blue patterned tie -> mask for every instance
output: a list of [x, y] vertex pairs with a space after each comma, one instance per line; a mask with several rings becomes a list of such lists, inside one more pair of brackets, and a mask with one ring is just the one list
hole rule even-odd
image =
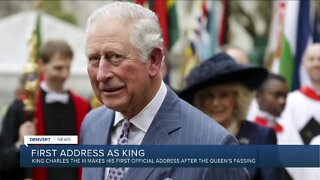
[[[118, 145], [126, 145], [128, 142], [128, 138], [130, 130], [131, 125], [132, 125], [128, 119], [124, 119], [122, 123], [122, 132], [118, 140]], [[123, 180], [126, 172], [124, 167], [114, 167], [109, 169], [109, 172], [107, 180]]]

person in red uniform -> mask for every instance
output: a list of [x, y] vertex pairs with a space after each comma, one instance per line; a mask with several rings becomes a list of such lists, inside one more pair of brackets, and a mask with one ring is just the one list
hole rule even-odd
[[[43, 45], [40, 55], [40, 68], [43, 75], [44, 79], [40, 84], [39, 92], [37, 93], [35, 118], [34, 122], [26, 121], [23, 110], [23, 97], [14, 101], [10, 106], [3, 120], [3, 128], [1, 134], [3, 138], [3, 146], [10, 146], [15, 145], [17, 154], [19, 157], [19, 145], [23, 143], [23, 135], [79, 135], [80, 127], [84, 117], [90, 109], [89, 103], [83, 98], [77, 95], [73, 92], [65, 88], [65, 83], [70, 74], [70, 69], [73, 57], [73, 53], [71, 48], [65, 41], [59, 40], [52, 40]], [[57, 180], [62, 179], [75, 180], [80, 179], [80, 169], [76, 168], [32, 168], [32, 180]], [[15, 167], [9, 169], [1, 173], [3, 179], [24, 179], [27, 173], [25, 169], [19, 168], [19, 162], [17, 162]]]

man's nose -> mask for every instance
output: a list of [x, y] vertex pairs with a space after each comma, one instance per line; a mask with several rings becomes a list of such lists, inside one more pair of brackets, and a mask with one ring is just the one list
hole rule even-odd
[[61, 76], [66, 79], [69, 77], [70, 73], [70, 69], [68, 68], [64, 68], [61, 73]]
[[286, 102], [286, 97], [281, 97], [278, 99], [278, 103], [282, 106], [285, 106]]
[[112, 72], [112, 68], [113, 68], [112, 64], [108, 61], [104, 60], [104, 59], [102, 56], [101, 59], [99, 63], [98, 71], [97, 76], [97, 80], [100, 82], [102, 82], [112, 78], [115, 75]]

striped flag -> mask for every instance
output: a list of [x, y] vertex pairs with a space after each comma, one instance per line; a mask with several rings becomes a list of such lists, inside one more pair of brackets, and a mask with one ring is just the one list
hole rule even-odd
[[282, 34], [283, 30], [285, 13], [286, 7], [286, 2], [276, 1], [273, 4], [273, 15], [270, 28], [270, 32], [267, 46], [265, 55], [266, 55], [265, 59], [267, 60], [265, 63], [267, 68], [271, 71], [275, 73], [279, 73], [279, 64], [281, 52], [281, 46]]
[[207, 28], [210, 34], [210, 43], [211, 51], [212, 49], [211, 55], [213, 55], [217, 48], [218, 43], [217, 40], [217, 13], [218, 11], [217, 6], [217, 2], [215, 1], [209, 1], [210, 3], [210, 9], [208, 17], [208, 24]]
[[319, 18], [317, 14], [317, 9], [319, 9], [320, 7], [319, 3], [316, 3], [315, 10], [313, 13], [313, 18], [314, 16], [313, 21], [313, 41], [314, 43], [319, 42], [320, 42], [320, 34], [319, 30], [320, 28], [318, 28], [318, 22]]
[[280, 74], [283, 76], [287, 79], [288, 86], [291, 90], [293, 86], [293, 76], [295, 65], [295, 51], [296, 45], [297, 31], [298, 19], [299, 5], [299, 1], [285, 1], [286, 5], [286, 12], [284, 22], [284, 27], [282, 35], [281, 51], [280, 62], [280, 68], [279, 66]]
[[289, 89], [294, 90], [306, 85], [308, 82], [308, 78], [307, 74], [302, 66], [301, 60], [304, 52], [306, 48], [312, 41], [312, 36], [313, 30], [311, 21], [310, 4], [310, 0], [300, 1], [287, 1], [283, 0], [281, 1], [275, 1], [276, 5], [276, 12], [273, 21], [269, 42], [268, 52], [273, 50], [274, 54], [272, 60], [272, 70], [274, 73], [278, 73], [285, 77], [287, 81]]
[[279, 7], [284, 6], [285, 11], [284, 16], [283, 28], [281, 37], [279, 37], [281, 41], [281, 46], [278, 52], [280, 52], [280, 63], [279, 68], [273, 68], [273, 71], [280, 74], [286, 78], [288, 85], [289, 89], [292, 90], [298, 89], [302, 86], [305, 86], [308, 82], [308, 78], [307, 74], [302, 66], [301, 60], [304, 52], [306, 48], [312, 41], [312, 30], [310, 22], [310, 0], [306, 0], [304, 1], [279, 1], [278, 3], [283, 4]]
[[222, 3], [223, 10], [221, 19], [220, 24], [219, 34], [218, 36], [219, 46], [223, 46], [222, 45], [227, 43], [228, 41], [228, 36], [227, 38], [228, 32], [228, 25], [229, 9], [229, 4], [228, 0], [223, 0]]
[[178, 39], [179, 37], [179, 31], [178, 18], [176, 10], [176, 1], [174, 0], [169, 0], [167, 1], [168, 21], [168, 26], [169, 46], [168, 46], [170, 50], [172, 46], [173, 46]]
[[149, 4], [151, 10], [153, 10], [158, 16], [160, 26], [162, 30], [162, 32], [164, 43], [164, 47], [167, 48], [169, 47], [169, 43], [168, 26], [168, 20], [167, 5], [167, 1], [151, 1], [153, 2]]
[[301, 65], [302, 57], [303, 59], [303, 54], [307, 46], [311, 43], [312, 35], [310, 7], [310, 3], [309, 0], [304, 0], [306, 1], [300, 1], [299, 14], [298, 18], [297, 33], [296, 53], [295, 58], [295, 65], [293, 77], [293, 84], [292, 89], [298, 89], [302, 86], [305, 86], [308, 80], [307, 74], [304, 69]]
[[156, 13], [158, 17], [159, 23], [161, 28], [164, 41], [164, 47], [168, 49], [172, 49], [171, 48], [178, 39], [179, 37], [179, 32], [178, 19], [176, 9], [176, 1], [174, 0], [165, 0], [161, 1], [157, 0], [134, 0], [134, 3], [140, 4], [145, 7], [148, 8]]

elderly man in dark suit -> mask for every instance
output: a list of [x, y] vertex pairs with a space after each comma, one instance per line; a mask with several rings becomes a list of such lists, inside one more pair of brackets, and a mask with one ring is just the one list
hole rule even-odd
[[[105, 105], [90, 112], [85, 119], [81, 129], [81, 144], [130, 144], [205, 144], [237, 144], [236, 139], [222, 127], [207, 116], [179, 98], [169, 87], [164, 84], [160, 70], [163, 58], [163, 40], [157, 17], [153, 12], [136, 4], [125, 2], [114, 2], [97, 10], [89, 17], [87, 25], [86, 52], [89, 60], [87, 69], [95, 95]], [[247, 170], [241, 168], [119, 168], [105, 167], [107, 168], [83, 168], [83, 180], [122, 179], [193, 179], [248, 179]]]

